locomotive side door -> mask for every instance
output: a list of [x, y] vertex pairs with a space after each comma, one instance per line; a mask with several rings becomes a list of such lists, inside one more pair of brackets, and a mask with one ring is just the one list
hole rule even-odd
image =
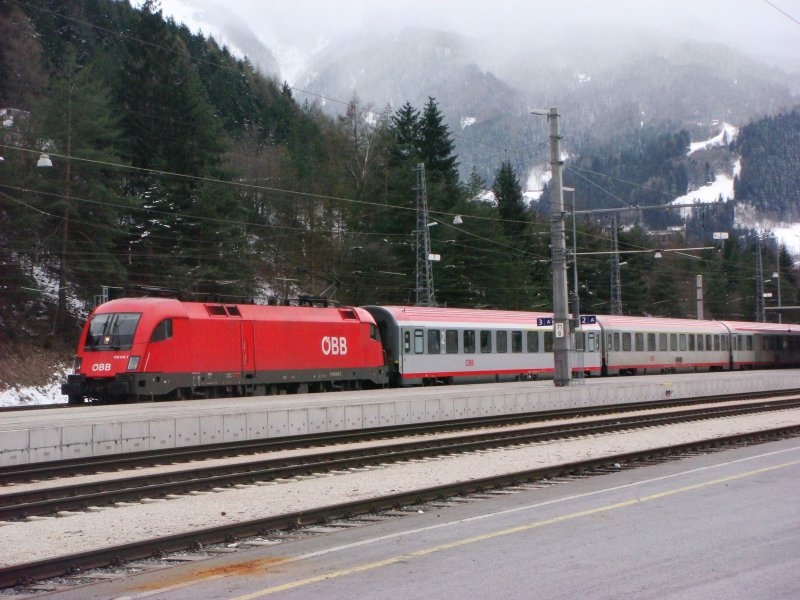
[[243, 321], [240, 323], [241, 331], [241, 349], [242, 363], [241, 368], [243, 377], [248, 378], [252, 378], [255, 374], [255, 339], [254, 322], [250, 321]]

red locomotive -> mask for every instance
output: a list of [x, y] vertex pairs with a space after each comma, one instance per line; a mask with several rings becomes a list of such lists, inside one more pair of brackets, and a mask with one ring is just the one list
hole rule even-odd
[[99, 306], [90, 316], [84, 328], [76, 359], [75, 372], [61, 388], [71, 403], [80, 403], [86, 398], [108, 401], [125, 401], [254, 395], [383, 386], [388, 380], [377, 328], [371, 315], [363, 309], [349, 307], [329, 308], [183, 302], [164, 298], [116, 299]]

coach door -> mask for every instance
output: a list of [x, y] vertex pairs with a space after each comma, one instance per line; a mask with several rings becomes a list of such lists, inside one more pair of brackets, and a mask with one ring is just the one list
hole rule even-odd
[[246, 378], [252, 378], [255, 374], [255, 340], [254, 323], [251, 321], [243, 321], [240, 323], [241, 329], [241, 336], [242, 376]]

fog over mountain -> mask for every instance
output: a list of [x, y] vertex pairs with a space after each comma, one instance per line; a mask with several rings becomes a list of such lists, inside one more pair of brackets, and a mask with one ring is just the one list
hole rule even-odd
[[[335, 4], [318, 0], [261, 3], [211, 0], [161, 0], [163, 12], [226, 43], [236, 53], [247, 54], [255, 64], [270, 75], [293, 86], [295, 99], [320, 104], [329, 114], [341, 113], [346, 103], [356, 97], [361, 106], [376, 111], [395, 110], [407, 102], [420, 109], [430, 96], [436, 99], [453, 134], [463, 178], [474, 168], [489, 182], [501, 161], [510, 160], [532, 189], [541, 186], [534, 176], [546, 160], [546, 123], [530, 115], [531, 107], [559, 107], [565, 149], [571, 156], [634, 138], [637, 130], [687, 130], [694, 142], [718, 135], [721, 122], [742, 126], [763, 116], [788, 111], [800, 103], [800, 25], [776, 2], [731, 3], [720, 0], [643, 2], [632, 0], [571, 0], [558, 4], [501, 0], [493, 3], [459, 2], [424, 3], [418, 0], [400, 0], [391, 4], [352, 0]], [[690, 189], [705, 182], [690, 180]], [[724, 162], [733, 165], [736, 157], [727, 157]]]
[[229, 45], [234, 52], [245, 54], [265, 72], [295, 87], [297, 99], [323, 103], [328, 111], [338, 112], [356, 93], [362, 103], [381, 111], [387, 105], [396, 109], [407, 101], [419, 107], [431, 96], [437, 98], [454, 132], [466, 123], [484, 127], [490, 122], [504, 132], [510, 117], [516, 124], [511, 136], [532, 133], [519, 119], [533, 106], [559, 106], [576, 136], [588, 131], [610, 134], [621, 126], [662, 119], [681, 125], [723, 118], [739, 123], [792, 105], [800, 93], [800, 26], [769, 1], [733, 5], [722, 0], [641, 2], [633, 0], [571, 0], [558, 4], [504, 0], [491, 3], [400, 0], [391, 4], [354, 0], [338, 3], [315, 0], [257, 3], [240, 0], [161, 0], [164, 13]]

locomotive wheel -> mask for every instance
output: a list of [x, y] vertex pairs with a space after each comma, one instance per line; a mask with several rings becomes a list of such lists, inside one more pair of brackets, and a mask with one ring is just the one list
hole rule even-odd
[[83, 404], [84, 400], [82, 396], [78, 395], [69, 395], [68, 398], [68, 404], [71, 405], [76, 405]]

